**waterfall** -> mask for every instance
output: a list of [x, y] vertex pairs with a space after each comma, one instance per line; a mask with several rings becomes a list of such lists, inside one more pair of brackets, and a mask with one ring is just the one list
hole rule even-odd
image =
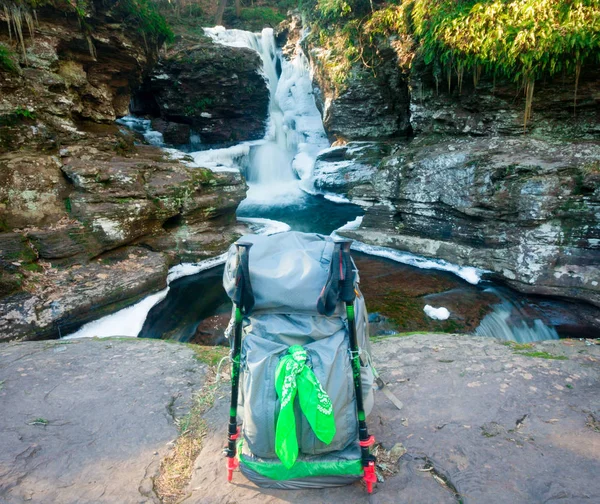
[[523, 305], [518, 299], [514, 298], [510, 299], [502, 294], [498, 289], [490, 288], [485, 292], [491, 292], [501, 299], [501, 303], [493, 306], [493, 312], [486, 315], [475, 331], [474, 335], [493, 337], [504, 340], [515, 341], [521, 343], [527, 343], [544, 340], [559, 339], [557, 331], [553, 327], [547, 326], [541, 319], [535, 319], [530, 326], [527, 321], [531, 321], [531, 316], [526, 314], [524, 310]]
[[[308, 62], [298, 42], [293, 60], [286, 59], [276, 47], [273, 30], [265, 27], [260, 34], [239, 30], [227, 30], [223, 27], [205, 28], [205, 33], [218, 43], [235, 47], [246, 47], [257, 51], [263, 61], [263, 70], [270, 94], [268, 123], [264, 140], [257, 142], [247, 142], [248, 156], [244, 166], [249, 187], [247, 198], [241, 205], [266, 205], [289, 204], [291, 200], [302, 198], [303, 191], [312, 192], [312, 173], [317, 153], [329, 145], [323, 126], [320, 114], [315, 104]], [[202, 157], [210, 154], [199, 153]]]

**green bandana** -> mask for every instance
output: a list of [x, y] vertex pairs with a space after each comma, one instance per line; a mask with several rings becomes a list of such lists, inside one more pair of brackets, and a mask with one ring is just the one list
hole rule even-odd
[[276, 369], [276, 390], [281, 403], [280, 411], [276, 426], [275, 447], [276, 454], [287, 469], [293, 467], [298, 455], [298, 447], [294, 409], [294, 402], [297, 392], [301, 409], [317, 438], [326, 444], [330, 444], [334, 437], [336, 431], [332, 403], [311, 369], [306, 365], [307, 353], [301, 345], [293, 345], [288, 349], [288, 354], [282, 357]]

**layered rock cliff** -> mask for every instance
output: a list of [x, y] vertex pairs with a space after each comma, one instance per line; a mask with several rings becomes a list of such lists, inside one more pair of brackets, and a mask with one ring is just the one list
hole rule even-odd
[[215, 174], [203, 168], [191, 168], [154, 147], [146, 145], [140, 136], [113, 123], [117, 117], [127, 114], [132, 91], [138, 88], [157, 62], [160, 42], [119, 18], [115, 3], [94, 1], [83, 14], [68, 6], [48, 4], [37, 10], [37, 20], [32, 20], [32, 34], [24, 33], [22, 51], [14, 36], [14, 11], [0, 11], [0, 43], [9, 50], [9, 62], [0, 68], [0, 339], [57, 337], [89, 320], [128, 304], [166, 285], [167, 267], [180, 261], [194, 261], [220, 253], [242, 232], [235, 225], [235, 209], [245, 194], [246, 184], [239, 174]]
[[[600, 130], [600, 77], [594, 68], [582, 68], [575, 104], [573, 76], [537, 83], [533, 101], [533, 115], [525, 130], [523, 121], [524, 99], [518, 87], [484, 75], [472, 81], [468, 75], [459, 84], [456, 74], [450, 80], [435, 78], [434, 72], [416, 57], [408, 67], [399, 60], [395, 63], [401, 91], [379, 82], [388, 71], [374, 75], [357, 63], [347, 75], [346, 91], [360, 98], [357, 113], [343, 114], [343, 134], [327, 120], [329, 112], [345, 104], [344, 95], [335, 92], [335, 84], [317, 59], [324, 50], [312, 41], [314, 81], [327, 105], [323, 110], [324, 123], [331, 136], [354, 141], [321, 154], [315, 165], [315, 185], [322, 190], [344, 194], [367, 209], [360, 230], [346, 234], [362, 241], [447, 260], [462, 265], [472, 265], [491, 271], [498, 279], [524, 292], [576, 298], [600, 306], [600, 273], [597, 267], [600, 256], [600, 144], [597, 137]], [[384, 110], [382, 117], [410, 97], [410, 114], [405, 114], [413, 135], [405, 140], [398, 129], [391, 139], [386, 128], [377, 128], [377, 136], [359, 130], [369, 124], [369, 110]], [[379, 52], [381, 68], [387, 68], [385, 47]], [[386, 125], [396, 124], [388, 118]]]

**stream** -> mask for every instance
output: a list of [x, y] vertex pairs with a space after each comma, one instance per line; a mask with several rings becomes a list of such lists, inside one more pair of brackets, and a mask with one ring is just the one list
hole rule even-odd
[[[237, 209], [238, 219], [246, 222], [254, 232], [269, 234], [291, 230], [329, 235], [340, 229], [360, 226], [363, 209], [335, 195], [320, 193], [313, 188], [312, 177], [314, 162], [319, 152], [330, 147], [314, 99], [308, 62], [298, 45], [294, 60], [285, 59], [276, 47], [272, 29], [266, 29], [260, 34], [215, 27], [204, 31], [218, 43], [254, 49], [261, 55], [270, 92], [269, 118], [264, 139], [220, 149], [203, 149], [195, 137], [185, 152], [164, 146], [161, 133], [150, 130], [150, 120], [128, 116], [117, 122], [143, 134], [148, 142], [162, 147], [174, 157], [185, 159], [190, 167], [206, 167], [216, 171], [241, 171], [248, 182], [247, 196]], [[400, 331], [459, 332], [526, 342], [584, 335], [572, 303], [524, 295], [482, 279], [484, 272], [406, 253], [354, 242], [353, 255], [361, 273], [361, 284], [370, 314], [371, 335], [385, 335]], [[231, 313], [231, 304], [222, 287], [224, 255], [196, 264], [182, 264], [171, 269], [167, 288], [144, 299], [135, 305], [85, 325], [67, 338], [115, 335], [167, 339], [204, 344], [220, 344]]]

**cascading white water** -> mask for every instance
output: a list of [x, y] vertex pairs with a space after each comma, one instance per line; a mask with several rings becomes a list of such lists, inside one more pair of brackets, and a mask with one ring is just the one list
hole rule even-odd
[[[239, 30], [227, 30], [223, 27], [205, 28], [206, 33], [219, 43], [236, 47], [247, 47], [258, 52], [263, 62], [263, 70], [269, 87], [270, 97], [267, 131], [263, 141], [246, 143], [249, 148], [246, 176], [249, 188], [245, 204], [267, 204], [271, 206], [281, 203], [289, 204], [291, 198], [302, 196], [301, 189], [312, 191], [312, 172], [317, 153], [329, 145], [322, 123], [320, 114], [315, 104], [307, 59], [298, 44], [294, 59], [287, 60], [276, 47], [273, 30], [267, 27], [260, 34]], [[281, 76], [277, 73], [278, 62], [281, 68]]]
[[559, 339], [559, 335], [555, 329], [546, 325], [539, 319], [535, 319], [531, 326], [525, 321], [532, 318], [524, 314], [521, 306], [516, 302], [507, 298], [496, 289], [490, 288], [485, 292], [492, 292], [501, 299], [501, 303], [493, 307], [494, 311], [486, 315], [475, 331], [475, 335], [493, 337], [509, 341], [515, 341], [521, 343], [527, 343], [545, 340]]

